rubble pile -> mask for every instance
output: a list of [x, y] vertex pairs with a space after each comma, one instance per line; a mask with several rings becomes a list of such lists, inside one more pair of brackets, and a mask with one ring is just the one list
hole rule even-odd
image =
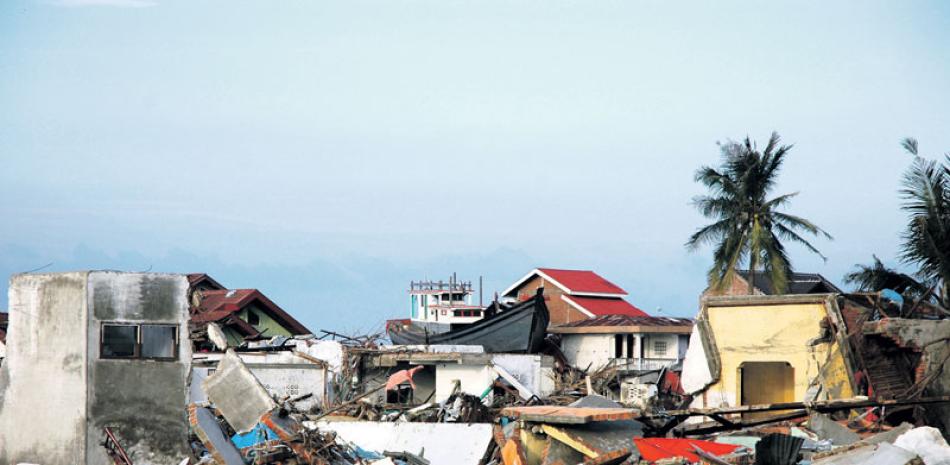
[[[90, 429], [89, 463], [213, 465], [341, 465], [362, 464], [537, 465], [622, 464], [847, 465], [851, 464], [950, 465], [950, 447], [945, 440], [950, 422], [950, 324], [947, 311], [930, 302], [901, 301], [890, 293], [706, 296], [697, 320], [637, 315], [609, 315], [574, 321], [550, 329], [545, 295], [528, 288], [522, 303], [492, 305], [485, 312], [486, 323], [475, 322], [456, 328], [443, 322], [438, 344], [388, 345], [381, 334], [349, 335], [323, 330], [320, 336], [292, 332], [306, 329], [256, 292], [208, 289], [189, 311], [183, 276], [142, 277], [109, 272], [93, 276], [73, 275], [75, 295], [99, 289], [86, 281], [111, 282], [118, 297], [177, 294], [176, 326], [163, 317], [140, 318], [153, 308], [147, 299], [133, 302], [143, 309], [129, 318], [109, 317], [109, 321], [78, 319], [66, 308], [46, 312], [48, 302], [67, 305], [60, 288], [50, 287], [42, 299], [29, 298], [31, 312], [77, 319], [55, 328], [100, 326], [101, 341], [88, 352], [86, 332], [70, 332], [74, 344], [39, 344], [49, 330], [44, 321], [13, 318], [12, 323], [39, 325], [29, 332], [11, 328], [11, 335], [30, 341], [10, 345], [14, 357], [0, 366], [0, 378], [13, 381], [0, 398], [5, 408], [25, 412], [39, 401], [32, 391], [42, 391], [44, 401], [71, 394], [69, 405], [92, 405], [89, 409], [58, 408]], [[28, 422], [5, 428], [0, 454], [15, 445], [15, 462], [0, 456], [2, 463], [45, 463], [31, 458], [42, 448]], [[431, 311], [421, 299], [435, 293], [458, 294], [465, 286], [417, 285], [414, 309]], [[425, 332], [438, 326], [400, 322], [397, 329], [406, 340], [429, 342]], [[71, 360], [84, 360], [88, 370], [63, 371], [57, 392], [41, 381]], [[561, 300], [591, 307], [605, 303], [587, 295], [564, 295]], [[474, 319], [482, 310], [458, 304], [458, 319]], [[77, 440], [72, 428], [56, 429], [60, 444]], [[30, 297], [37, 282], [62, 280], [55, 275], [27, 280]], [[111, 301], [101, 296], [84, 297], [93, 308]], [[38, 415], [45, 429], [61, 426]], [[54, 458], [49, 465], [71, 465], [71, 460]], [[512, 329], [528, 332], [508, 342]], [[48, 352], [29, 352], [32, 346], [52, 347]], [[610, 308], [626, 307], [613, 296]], [[141, 424], [159, 425], [143, 434]], [[204, 275], [199, 283], [218, 285]], [[143, 291], [160, 285], [163, 292]]]

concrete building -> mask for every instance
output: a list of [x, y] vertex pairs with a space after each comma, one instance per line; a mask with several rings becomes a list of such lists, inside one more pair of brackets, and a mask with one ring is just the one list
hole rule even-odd
[[576, 368], [596, 370], [610, 364], [615, 366], [622, 371], [638, 371], [655, 370], [678, 363], [685, 355], [689, 341], [689, 335], [692, 328], [692, 320], [682, 318], [617, 315], [608, 315], [557, 326], [549, 329], [550, 333], [561, 334], [561, 349], [570, 364]]
[[85, 271], [62, 273], [13, 275], [9, 288], [10, 311], [6, 358], [0, 370], [0, 464], [33, 463], [47, 465], [105, 465], [114, 463], [103, 446], [104, 428], [109, 427], [137, 465], [179, 464], [188, 454], [188, 425], [185, 413], [191, 351], [188, 336], [188, 281], [184, 275]]
[[627, 292], [592, 271], [584, 270], [569, 270], [546, 268], [536, 268], [502, 292], [502, 298], [508, 301], [523, 301], [534, 297], [539, 289], [543, 289], [544, 299], [550, 315], [550, 327], [607, 315], [647, 316], [645, 312], [626, 301]]
[[803, 294], [775, 296], [705, 297], [693, 330], [682, 373], [682, 385], [686, 392], [694, 395], [694, 407], [720, 407], [800, 401], [851, 398], [855, 393], [853, 375], [855, 371], [847, 338], [847, 331], [834, 294]]

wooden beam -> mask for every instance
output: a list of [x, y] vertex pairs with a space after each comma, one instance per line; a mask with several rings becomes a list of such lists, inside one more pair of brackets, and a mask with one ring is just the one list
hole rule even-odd
[[802, 409], [821, 412], [830, 412], [834, 411], [868, 407], [930, 404], [935, 403], [950, 403], [950, 396], [938, 396], [934, 397], [926, 397], [915, 399], [886, 399], [882, 400], [862, 399], [843, 399], [823, 401], [801, 402], [792, 402], [769, 404], [746, 405], [733, 407], [715, 408], [695, 408], [676, 410], [671, 410], [651, 415], [643, 415], [649, 417], [680, 416], [684, 417], [695, 416], [706, 416], [728, 414]]

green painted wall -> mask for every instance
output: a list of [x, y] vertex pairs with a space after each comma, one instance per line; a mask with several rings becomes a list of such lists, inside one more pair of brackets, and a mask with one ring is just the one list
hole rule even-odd
[[264, 337], [268, 338], [279, 335], [291, 337], [293, 334], [285, 328], [263, 311], [259, 309], [255, 304], [247, 307], [238, 313], [238, 317], [247, 322], [249, 322], [249, 312], [253, 312], [259, 317], [259, 324], [254, 325], [257, 330], [263, 332]]

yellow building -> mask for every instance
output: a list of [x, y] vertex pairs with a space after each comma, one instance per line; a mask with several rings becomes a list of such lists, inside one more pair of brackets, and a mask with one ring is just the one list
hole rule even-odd
[[684, 389], [694, 395], [693, 407], [727, 407], [785, 402], [849, 398], [854, 396], [853, 366], [844, 326], [834, 294], [807, 294], [803, 295], [703, 297], [701, 310], [695, 324], [686, 356], [682, 378]]

